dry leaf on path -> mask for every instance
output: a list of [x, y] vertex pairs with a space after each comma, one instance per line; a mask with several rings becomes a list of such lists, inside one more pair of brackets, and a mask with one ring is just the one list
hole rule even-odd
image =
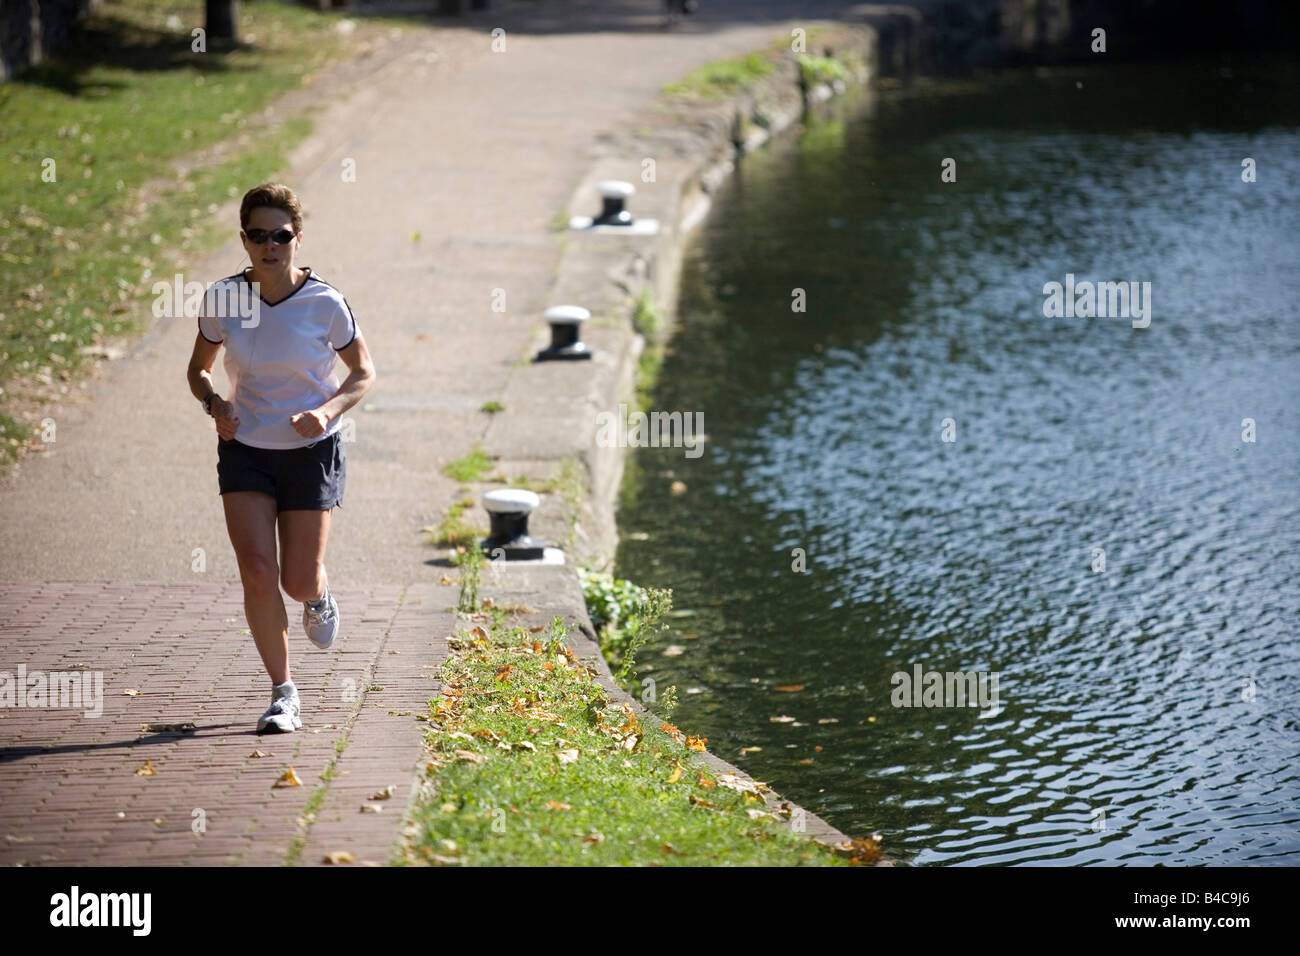
[[385, 788], [372, 794], [369, 799], [374, 800], [382, 800], [389, 799], [394, 796], [396, 789], [395, 785], [390, 785]]
[[273, 784], [273, 788], [280, 788], [301, 786], [302, 782], [297, 776], [291, 765], [286, 772]]
[[144, 765], [140, 767], [135, 771], [135, 775], [148, 776], [156, 774], [156, 770], [151, 766], [151, 761], [147, 759]]
[[324, 855], [324, 862], [331, 864], [343, 864], [355, 862], [355, 857], [350, 852], [344, 851], [334, 851]]
[[250, 758], [263, 758], [267, 757], [272, 756], [271, 754], [264, 752], [259, 749], [256, 749], [247, 756]]

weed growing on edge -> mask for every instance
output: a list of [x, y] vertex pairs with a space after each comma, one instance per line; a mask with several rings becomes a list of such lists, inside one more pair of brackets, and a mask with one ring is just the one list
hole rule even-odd
[[480, 609], [479, 587], [484, 556], [481, 548], [475, 542], [469, 545], [457, 547], [455, 556], [450, 560], [460, 571], [460, 591], [457, 610], [465, 614], [471, 614]]
[[475, 447], [471, 452], [443, 466], [441, 473], [459, 482], [472, 482], [477, 480], [493, 466], [491, 460], [481, 448]]

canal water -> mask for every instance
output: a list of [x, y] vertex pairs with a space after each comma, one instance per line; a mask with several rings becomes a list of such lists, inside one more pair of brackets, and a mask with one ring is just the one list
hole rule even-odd
[[[851, 97], [748, 157], [720, 194], [686, 257], [677, 330], [649, 408], [703, 413], [704, 449], [642, 448], [631, 455], [620, 514], [619, 576], [675, 590], [673, 627], [640, 655], [640, 678], [678, 689], [674, 723], [709, 740], [708, 747], [854, 836], [882, 833], [886, 850], [915, 864], [1300, 864], [1300, 158], [1295, 65], [1217, 63], [1006, 71], [973, 81], [936, 82]], [[1134, 282], [1148, 315], [1045, 316], [1045, 285]], [[989, 707], [904, 692], [956, 673], [980, 672]], [[942, 182], [944, 159], [955, 159], [955, 182]]]

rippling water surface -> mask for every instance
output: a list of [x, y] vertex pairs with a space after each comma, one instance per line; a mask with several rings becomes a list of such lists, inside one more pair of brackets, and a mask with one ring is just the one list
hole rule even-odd
[[[1293, 68], [1222, 64], [1005, 74], [981, 83], [945, 84], [854, 100], [749, 158], [720, 196], [687, 261], [678, 331], [651, 406], [703, 412], [708, 444], [695, 460], [679, 449], [638, 450], [625, 489], [618, 574], [676, 590], [674, 628], [640, 657], [660, 687], [678, 686], [677, 724], [852, 835], [882, 831], [888, 849], [917, 863], [1220, 864], [1300, 862], [1300, 143]], [[1127, 318], [1044, 318], [1043, 285], [1076, 280], [1151, 282], [1151, 326], [1136, 330]], [[999, 672], [998, 710], [892, 706], [892, 674], [923, 670]], [[944, 157], [957, 160], [957, 183], [939, 182]], [[1258, 182], [1241, 182], [1242, 158], [1256, 160]], [[791, 312], [793, 289], [805, 290], [807, 312]], [[1257, 441], [1243, 442], [1243, 419], [1253, 419]]]

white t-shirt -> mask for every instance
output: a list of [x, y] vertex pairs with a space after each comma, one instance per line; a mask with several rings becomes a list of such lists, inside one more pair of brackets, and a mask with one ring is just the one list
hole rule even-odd
[[306, 269], [307, 275], [298, 289], [274, 304], [254, 296], [248, 276], [243, 273], [216, 281], [207, 291], [198, 321], [199, 331], [208, 342], [225, 344], [224, 367], [232, 387], [231, 400], [240, 423], [234, 439], [251, 446], [270, 449], [301, 448], [334, 434], [341, 425], [338, 417], [330, 423], [324, 435], [305, 439], [289, 424], [292, 415], [315, 409], [335, 394], [341, 382], [334, 372], [338, 351], [350, 345], [358, 333], [354, 317], [342, 294]]

